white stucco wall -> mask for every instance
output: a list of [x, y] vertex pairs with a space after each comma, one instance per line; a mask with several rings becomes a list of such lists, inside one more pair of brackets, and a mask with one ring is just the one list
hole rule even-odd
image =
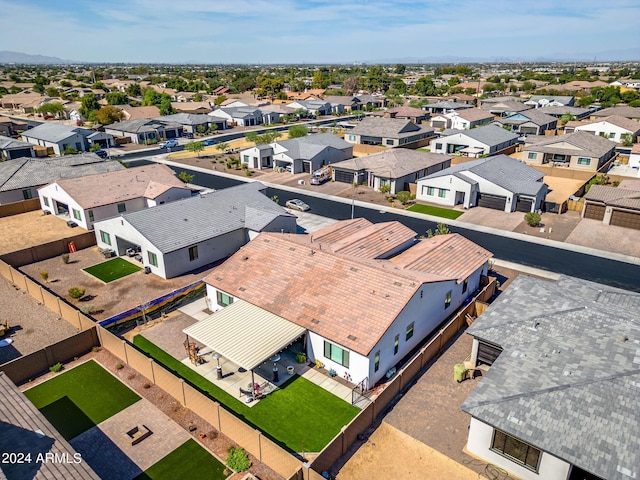
[[[602, 133], [610, 140], [617, 143], [622, 141], [621, 135], [627, 133], [632, 133], [631, 131], [605, 121], [600, 122], [581, 126], [576, 126], [574, 130], [577, 131], [584, 131], [592, 133], [596, 135], [600, 135]], [[613, 136], [609, 135], [613, 134]]]
[[[207, 301], [209, 308], [213, 313], [225, 308], [217, 304], [217, 293], [219, 290], [212, 286], [206, 283], [206, 289]], [[220, 291], [228, 295], [234, 299], [235, 302], [239, 299], [221, 290]]]
[[[417, 182], [416, 200], [448, 206], [455, 206], [456, 191], [464, 192], [465, 196], [463, 205], [466, 209], [475, 206], [475, 197], [474, 193], [477, 189], [475, 186], [453, 175], [448, 175], [429, 179], [422, 179]], [[439, 189], [448, 190], [445, 197], [439, 197]], [[428, 187], [435, 187], [434, 195], [427, 195]]]
[[566, 480], [569, 474], [571, 466], [570, 464], [543, 451], [540, 460], [538, 472], [534, 472], [491, 450], [494, 429], [490, 426], [474, 418], [471, 418], [467, 447], [467, 450], [474, 455], [490, 463], [495, 465], [524, 480]]
[[[447, 150], [449, 144], [459, 145], [463, 145], [467, 147], [473, 147], [485, 149], [484, 153], [489, 153], [489, 146], [466, 136], [462, 134], [456, 134], [434, 139], [430, 143], [430, 152], [446, 154]], [[436, 148], [436, 144], [441, 144], [441, 148]]]
[[151, 207], [190, 197], [191, 193], [190, 189], [186, 188], [180, 188], [174, 187], [152, 199], [146, 199], [147, 206]]

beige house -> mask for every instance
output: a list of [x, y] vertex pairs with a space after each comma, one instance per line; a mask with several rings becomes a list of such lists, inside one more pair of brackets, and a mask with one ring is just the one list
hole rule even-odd
[[580, 131], [560, 136], [544, 137], [528, 137], [523, 150], [523, 159], [526, 163], [539, 165], [550, 164], [557, 166], [563, 166], [588, 171], [596, 171], [615, 155], [615, 144], [607, 139], [587, 132]]

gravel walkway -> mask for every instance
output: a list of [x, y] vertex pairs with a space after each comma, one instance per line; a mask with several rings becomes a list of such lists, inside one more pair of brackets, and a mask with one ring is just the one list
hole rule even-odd
[[0, 364], [34, 352], [77, 333], [79, 330], [38, 302], [24, 291], [17, 289], [5, 278], [0, 276], [0, 322], [7, 320], [12, 328], [10, 335], [2, 338], [10, 338], [14, 341], [10, 346], [0, 348]]

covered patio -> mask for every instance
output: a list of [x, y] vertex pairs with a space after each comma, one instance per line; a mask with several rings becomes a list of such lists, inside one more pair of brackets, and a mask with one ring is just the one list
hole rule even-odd
[[[233, 304], [182, 330], [186, 335], [185, 347], [189, 355], [183, 362], [191, 366], [203, 376], [217, 385], [228, 393], [236, 397], [243, 396], [248, 406], [253, 406], [259, 399], [287, 381], [295, 373], [302, 375], [310, 368], [307, 364], [297, 364], [295, 356], [296, 352], [285, 349], [305, 334], [306, 329], [242, 300], [236, 300]], [[205, 346], [198, 349], [195, 342]]]

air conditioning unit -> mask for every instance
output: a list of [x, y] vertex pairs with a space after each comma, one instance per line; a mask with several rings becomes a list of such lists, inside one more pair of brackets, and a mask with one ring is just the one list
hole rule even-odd
[[150, 274], [151, 272], [151, 268], [149, 266], [145, 266], [144, 269], [144, 273], [146, 274]]

